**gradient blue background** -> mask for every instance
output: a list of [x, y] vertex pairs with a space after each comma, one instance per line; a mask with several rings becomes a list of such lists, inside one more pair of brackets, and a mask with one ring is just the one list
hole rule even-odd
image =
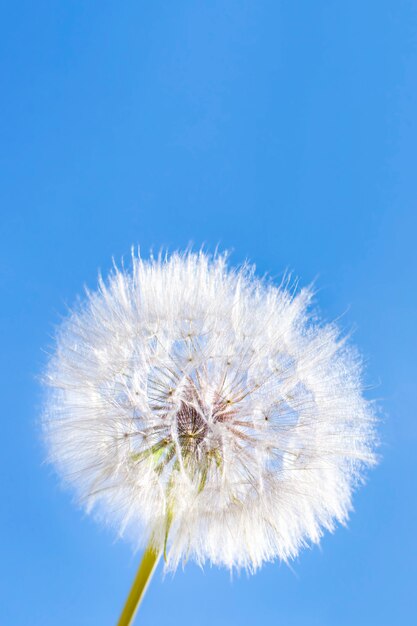
[[381, 399], [381, 463], [355, 497], [355, 510], [348, 527], [324, 538], [320, 548], [305, 550], [291, 566], [266, 565], [256, 577], [238, 576], [231, 582], [228, 572], [209, 567], [203, 572], [193, 565], [163, 580], [159, 570], [142, 607], [140, 624], [229, 625], [281, 624], [287, 626], [412, 624], [416, 618], [416, 359], [417, 45], [417, 4], [411, 0], [335, 1], [257, 0], [83, 2], [16, 0], [0, 4], [0, 72], [1, 76], [0, 157], [1, 405], [0, 624], [24, 626], [107, 626], [115, 623], [140, 557], [77, 509], [44, 462], [37, 422], [43, 396], [38, 382], [55, 325], [86, 284], [94, 288], [98, 269], [105, 271], [138, 243], [146, 255], [151, 248], [197, 246], [232, 248], [234, 264], [250, 258], [261, 272], [278, 276], [288, 267], [306, 284], [317, 277], [318, 299], [326, 320], [338, 317], [344, 330], [355, 329], [354, 339], [366, 357], [369, 397]]

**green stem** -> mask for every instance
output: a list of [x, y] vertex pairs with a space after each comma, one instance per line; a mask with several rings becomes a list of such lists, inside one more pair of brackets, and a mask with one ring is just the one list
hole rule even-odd
[[133, 623], [133, 620], [137, 609], [144, 595], [153, 573], [156, 567], [160, 557], [160, 552], [155, 551], [150, 543], [145, 550], [135, 578], [128, 596], [117, 626], [128, 626]]

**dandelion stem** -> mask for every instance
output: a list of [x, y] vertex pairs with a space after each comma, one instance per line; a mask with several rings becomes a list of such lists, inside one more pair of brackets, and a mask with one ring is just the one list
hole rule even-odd
[[156, 552], [152, 545], [150, 543], [145, 550], [136, 575], [125, 604], [119, 620], [117, 626], [128, 626], [132, 624], [137, 609], [144, 595], [153, 573], [156, 567], [160, 557], [160, 552]]

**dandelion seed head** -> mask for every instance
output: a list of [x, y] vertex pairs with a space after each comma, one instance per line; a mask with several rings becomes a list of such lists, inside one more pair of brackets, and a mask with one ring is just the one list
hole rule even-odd
[[82, 505], [140, 544], [151, 536], [156, 548], [164, 550], [167, 568], [173, 569], [188, 559], [254, 571], [265, 561], [294, 558], [303, 546], [318, 542], [323, 532], [347, 521], [353, 491], [368, 466], [374, 463], [374, 416], [371, 404], [362, 396], [360, 357], [344, 341], [335, 325], [320, 323], [311, 312], [312, 291], [306, 288], [294, 293], [287, 282], [279, 286], [256, 279], [253, 268], [229, 269], [226, 256], [189, 252], [146, 261], [133, 254], [131, 269], [116, 269], [69, 315], [57, 332], [56, 343], [45, 377], [49, 389], [43, 421], [49, 456], [66, 483], [72, 485]]

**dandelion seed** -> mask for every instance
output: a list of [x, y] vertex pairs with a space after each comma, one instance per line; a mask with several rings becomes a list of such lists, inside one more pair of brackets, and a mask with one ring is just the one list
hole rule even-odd
[[365, 468], [375, 462], [372, 406], [362, 396], [360, 359], [341, 337], [335, 325], [319, 323], [310, 312], [312, 293], [306, 288], [294, 295], [285, 284], [278, 287], [255, 278], [253, 269], [229, 270], [225, 255], [178, 254], [145, 261], [133, 254], [131, 271], [116, 269], [68, 318], [59, 330], [46, 376], [49, 392], [43, 425], [51, 459], [66, 482], [71, 484], [85, 507], [113, 525], [120, 534], [132, 535], [137, 543], [149, 541], [147, 569], [155, 565], [151, 554], [164, 553], [165, 567], [172, 570], [188, 559], [255, 571], [264, 561], [293, 559], [304, 545], [318, 542], [324, 530], [333, 530], [337, 522], [344, 523], [351, 508], [351, 495]]

